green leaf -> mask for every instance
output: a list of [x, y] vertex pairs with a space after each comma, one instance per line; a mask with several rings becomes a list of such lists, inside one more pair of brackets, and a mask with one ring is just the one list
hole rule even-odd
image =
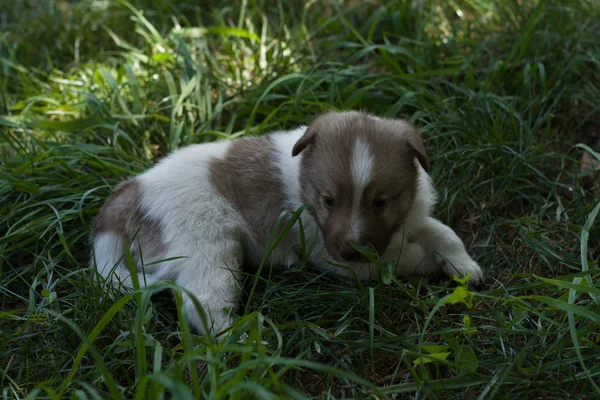
[[514, 308], [512, 314], [512, 320], [511, 327], [517, 326], [518, 325], [527, 317], [528, 313], [528, 311], [520, 308]]
[[393, 279], [394, 275], [394, 263], [387, 262], [383, 262], [382, 261], [380, 271], [381, 269], [381, 281], [386, 285], [390, 285]]
[[471, 320], [470, 316], [464, 316], [462, 320], [464, 325], [465, 324], [468, 327], [472, 326], [471, 325]]
[[200, 38], [209, 35], [234, 36], [249, 39], [256, 42], [261, 42], [260, 38], [255, 34], [244, 29], [221, 26], [213, 26], [211, 27], [203, 27], [181, 28], [172, 30], [172, 34], [179, 36], [194, 38]]
[[467, 286], [468, 284], [469, 278], [471, 274], [471, 272], [470, 271], [467, 275], [461, 278], [456, 275], [453, 276], [453, 280], [460, 284], [462, 286]]
[[471, 308], [474, 295], [471, 291], [469, 291], [467, 287], [463, 286], [458, 286], [451, 295], [446, 298], [444, 302], [446, 304], [454, 304], [460, 302], [464, 303], [467, 307]]
[[416, 365], [425, 364], [435, 362], [440, 360], [445, 361], [447, 358], [451, 353], [452, 352], [441, 352], [439, 353], [435, 353], [429, 354], [426, 356], [422, 356], [413, 361], [413, 364]]
[[422, 345], [421, 344], [420, 349], [425, 351], [428, 353], [438, 353], [443, 352], [449, 349], [449, 345]]
[[357, 245], [353, 244], [352, 246], [357, 250], [371, 262], [376, 262], [380, 259], [378, 254], [372, 246]]
[[479, 365], [479, 361], [476, 355], [473, 350], [468, 346], [464, 345], [462, 346], [458, 346], [455, 351], [455, 361], [459, 368], [461, 372], [466, 373], [474, 373], [477, 369]]
[[171, 54], [167, 53], [156, 53], [152, 55], [152, 58], [153, 60], [161, 63], [172, 62], [174, 61], [174, 57]]
[[506, 324], [506, 319], [504, 314], [500, 311], [495, 311], [494, 313], [495, 319], [498, 324], [501, 328], [504, 328]]

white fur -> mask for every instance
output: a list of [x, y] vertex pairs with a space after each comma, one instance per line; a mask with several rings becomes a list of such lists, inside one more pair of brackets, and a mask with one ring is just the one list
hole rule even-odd
[[271, 138], [276, 150], [275, 159], [275, 163], [277, 168], [280, 172], [281, 179], [285, 193], [290, 209], [296, 210], [302, 206], [300, 195], [300, 182], [299, 177], [301, 157], [292, 157], [291, 152], [295, 144], [302, 136], [306, 131], [306, 127], [303, 126], [291, 131], [278, 132], [272, 135]]
[[[285, 206], [287, 210], [296, 211], [303, 205], [300, 196], [300, 163], [301, 157], [291, 157], [292, 151], [295, 144], [304, 134], [307, 128], [302, 126], [290, 131], [276, 132], [270, 135], [273, 144], [275, 148], [274, 158], [276, 171], [274, 171], [280, 178], [283, 187], [286, 200]], [[299, 261], [297, 253], [291, 248], [286, 248], [283, 246], [279, 246], [270, 257], [270, 263], [274, 265], [291, 266]], [[307, 237], [314, 231], [316, 226], [314, 220], [309, 216], [308, 212], [304, 212], [301, 216], [303, 227]], [[264, 254], [264, 249], [260, 248], [255, 251], [260, 255]], [[298, 232], [298, 225], [294, 225], [293, 232]]]
[[[203, 325], [190, 298], [186, 296], [184, 300], [187, 315], [192, 326], [201, 331], [224, 329], [230, 322], [230, 316], [223, 311], [224, 307], [234, 308], [237, 298], [237, 273], [240, 269], [242, 248], [251, 253], [250, 259], [261, 259], [265, 250], [254, 240], [240, 213], [210, 184], [209, 161], [224, 158], [230, 142], [217, 142], [187, 147], [171, 155], [151, 169], [136, 178], [141, 188], [141, 205], [150, 218], [160, 221], [163, 242], [166, 246], [166, 255], [162, 258], [185, 257], [144, 267], [140, 282], [149, 285], [160, 279], [171, 279], [194, 294], [209, 314], [212, 327]], [[450, 275], [456, 271], [460, 276], [471, 272], [473, 282], [482, 278], [481, 268], [466, 253], [463, 243], [450, 228], [429, 216], [434, 205], [436, 196], [430, 178], [416, 161], [418, 168], [418, 188], [414, 206], [410, 212], [403, 230], [397, 232], [382, 258], [397, 261], [397, 274], [426, 274], [441, 268]], [[305, 131], [305, 126], [295, 130], [273, 134], [272, 141], [276, 148], [274, 173], [281, 177], [287, 202], [286, 207], [294, 211], [301, 206], [299, 177], [301, 156], [292, 158], [292, 148]], [[133, 286], [128, 270], [122, 260], [124, 251], [124, 239], [112, 233], [100, 233], [93, 238], [94, 258], [97, 269], [105, 277], [113, 277], [127, 287]], [[332, 270], [341, 275], [370, 279], [377, 278], [377, 266], [350, 262], [343, 268], [333, 262], [326, 250], [323, 240], [319, 237], [310, 256], [311, 263], [317, 267]], [[373, 157], [365, 142], [356, 142], [352, 162], [352, 178], [356, 187], [363, 188], [354, 195], [359, 197], [371, 178]], [[289, 265], [301, 261], [294, 249], [281, 246], [272, 256], [271, 263]], [[302, 219], [307, 236], [314, 232], [317, 225], [309, 213], [304, 212]], [[161, 261], [156, 259], [144, 259], [145, 264]]]
[[[133, 283], [130, 273], [125, 261], [125, 240], [121, 237], [112, 233], [100, 233], [93, 238], [94, 252], [92, 256], [92, 264], [96, 265], [99, 273], [106, 278], [111, 276], [119, 283], [126, 287], [132, 287]], [[142, 265], [142, 272], [138, 277], [140, 285], [144, 286], [148, 286], [156, 282], [161, 279], [172, 279], [171, 275], [172, 270], [168, 268], [160, 268], [152, 267], [146, 268]], [[130, 250], [133, 253], [138, 250], [132, 247]], [[145, 264], [153, 260], [144, 260]]]
[[[223, 307], [233, 308], [236, 300], [236, 272], [240, 269], [241, 259], [235, 255], [241, 254], [241, 237], [245, 227], [242, 218], [233, 206], [217, 193], [210, 181], [209, 172], [209, 161], [224, 157], [230, 142], [218, 142], [209, 144], [190, 146], [172, 155], [139, 177], [143, 190], [142, 203], [149, 216], [161, 221], [163, 242], [167, 244], [169, 257], [187, 257], [178, 260], [170, 261], [165, 265], [168, 269], [176, 271], [175, 281], [193, 293], [211, 316], [217, 330], [228, 324], [229, 318], [223, 312]], [[186, 297], [184, 301], [191, 324], [197, 327], [203, 327], [190, 297]]]
[[373, 156], [367, 143], [359, 138], [355, 141], [351, 161], [351, 178], [353, 182], [354, 189], [353, 198], [353, 205], [350, 223], [350, 234], [349, 241], [358, 243], [360, 238], [362, 223], [360, 219], [360, 205], [361, 199], [365, 190], [372, 178], [372, 173], [374, 161]]

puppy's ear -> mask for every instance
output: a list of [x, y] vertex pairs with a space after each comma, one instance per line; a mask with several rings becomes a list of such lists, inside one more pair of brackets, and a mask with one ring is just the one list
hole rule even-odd
[[294, 157], [301, 153], [306, 147], [313, 143], [314, 143], [316, 135], [316, 131], [315, 127], [311, 125], [307, 129], [303, 136], [297, 141], [292, 150], [292, 157]]
[[387, 120], [386, 123], [392, 122], [391, 128], [399, 134], [408, 144], [412, 150], [413, 156], [415, 156], [425, 171], [429, 173], [430, 171], [430, 163], [429, 158], [425, 149], [424, 141], [417, 128], [406, 120], [402, 119], [394, 119], [392, 120]]
[[425, 149], [424, 141], [422, 137], [416, 129], [407, 135], [408, 142], [412, 146], [415, 156], [419, 162], [426, 172], [430, 173], [430, 165], [429, 158]]

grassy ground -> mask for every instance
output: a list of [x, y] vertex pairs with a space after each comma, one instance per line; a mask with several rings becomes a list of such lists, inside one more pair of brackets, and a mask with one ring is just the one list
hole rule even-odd
[[[227, 398], [315, 397], [324, 398], [598, 398], [600, 390], [600, 272], [600, 227], [595, 221], [600, 202], [580, 179], [581, 143], [592, 145], [600, 132], [600, 9], [594, 1], [563, 0], [481, 1], [359, 2], [209, 1], [15, 0], [2, 2], [0, 13], [0, 386], [3, 398], [102, 398]], [[295, 127], [320, 111], [331, 109], [366, 109], [382, 116], [408, 117], [422, 128], [432, 160], [432, 175], [442, 197], [436, 215], [455, 228], [487, 273], [486, 287], [475, 293], [443, 280], [399, 280], [363, 283], [342, 281], [316, 270], [284, 271], [267, 267], [259, 274], [249, 273], [233, 336], [219, 344], [191, 333], [178, 319], [178, 301], [168, 294], [151, 298], [145, 289], [110, 300], [87, 266], [89, 223], [116, 182], [142, 171], [166, 153], [187, 144]], [[245, 345], [234, 340], [243, 333], [250, 335]]]

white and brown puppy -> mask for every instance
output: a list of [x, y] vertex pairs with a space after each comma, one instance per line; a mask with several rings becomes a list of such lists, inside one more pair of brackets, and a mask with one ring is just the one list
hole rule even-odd
[[[100, 211], [94, 226], [92, 262], [103, 277], [120, 281], [131, 288], [131, 277], [123, 261], [125, 246], [129, 246], [140, 271], [140, 282], [150, 285], [160, 279], [170, 279], [194, 293], [211, 317], [213, 330], [223, 328], [230, 320], [223, 307], [233, 309], [236, 302], [237, 273], [244, 263], [257, 263], [262, 259], [271, 233], [282, 210], [297, 210], [304, 204], [311, 204], [310, 211], [302, 214], [305, 233], [320, 232], [310, 258], [312, 265], [349, 276], [355, 273], [362, 279], [377, 278], [377, 267], [365, 261], [353, 245], [372, 245], [384, 259], [397, 262], [397, 274], [427, 274], [441, 269], [448, 275], [470, 275], [471, 282], [478, 282], [483, 276], [479, 266], [467, 253], [463, 244], [453, 230], [430, 216], [436, 196], [428, 175], [429, 161], [421, 137], [407, 121], [384, 119], [358, 112], [321, 114], [310, 126], [259, 137], [189, 146], [172, 154], [146, 172], [119, 185]], [[272, 264], [289, 266], [300, 261], [300, 241], [297, 228], [287, 236], [269, 259]], [[212, 327], [204, 327], [191, 300], [187, 296], [184, 300], [189, 323], [203, 333]], [[180, 257], [163, 263], [155, 261]]]

